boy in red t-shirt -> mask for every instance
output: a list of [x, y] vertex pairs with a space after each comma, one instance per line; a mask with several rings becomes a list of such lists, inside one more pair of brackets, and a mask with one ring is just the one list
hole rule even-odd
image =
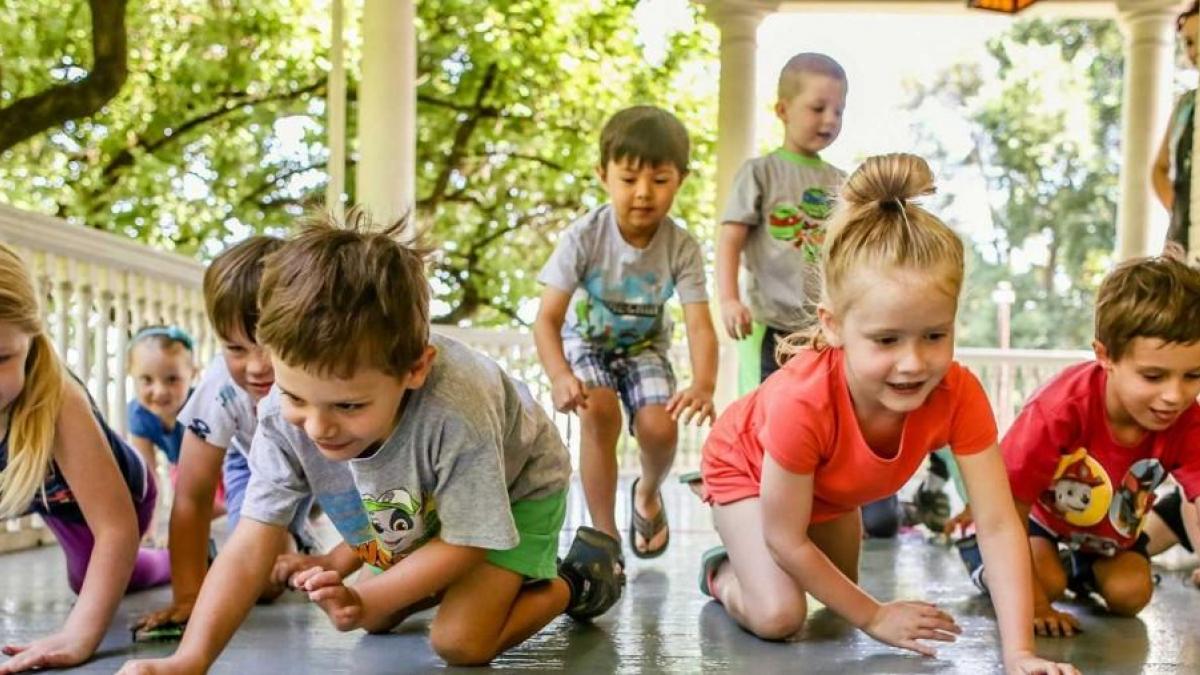
[[[1069, 588], [1078, 593], [1099, 592], [1112, 613], [1132, 617], [1149, 602], [1153, 589], [1146, 536], [1142, 529], [1156, 499], [1155, 490], [1169, 473], [1180, 484], [1188, 500], [1200, 502], [1200, 356], [1200, 271], [1166, 258], [1145, 258], [1122, 263], [1103, 281], [1097, 297], [1095, 359], [1066, 369], [1034, 394], [1000, 444], [1018, 509], [1027, 523], [1037, 583], [1034, 587], [1035, 631], [1042, 635], [1071, 636], [1080, 629], [1074, 616], [1054, 610], [1051, 604]], [[982, 570], [968, 540], [959, 544], [976, 583], [986, 589]]]

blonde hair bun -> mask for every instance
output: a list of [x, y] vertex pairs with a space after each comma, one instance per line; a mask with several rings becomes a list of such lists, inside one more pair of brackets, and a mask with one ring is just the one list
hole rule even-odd
[[882, 208], [892, 208], [897, 202], [906, 205], [908, 201], [918, 197], [933, 194], [935, 190], [933, 174], [927, 162], [919, 156], [905, 153], [895, 153], [870, 157], [847, 179], [842, 190], [842, 200], [848, 208], [876, 205]]

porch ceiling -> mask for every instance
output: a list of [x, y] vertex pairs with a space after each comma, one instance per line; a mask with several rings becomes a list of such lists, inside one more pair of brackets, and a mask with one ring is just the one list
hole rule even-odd
[[[961, 14], [978, 14], [981, 10], [967, 9], [965, 0], [783, 0], [777, 3], [779, 12], [871, 12]], [[1020, 15], [1022, 16], [1047, 16], [1081, 18], [1116, 18], [1116, 0], [1041, 0]], [[752, 4], [766, 5], [775, 4], [769, 2]]]

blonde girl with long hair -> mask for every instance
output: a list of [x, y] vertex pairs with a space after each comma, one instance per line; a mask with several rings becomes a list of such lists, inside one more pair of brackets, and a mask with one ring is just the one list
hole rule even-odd
[[779, 345], [784, 366], [752, 393], [730, 406], [717, 421], [702, 451], [702, 488], [724, 545], [704, 554], [700, 589], [719, 602], [742, 627], [764, 639], [786, 639], [804, 628], [809, 594], [878, 641], [928, 656], [936, 655], [928, 641], [953, 641], [962, 630], [949, 614], [927, 601], [878, 601], [858, 586], [862, 505], [895, 493], [915, 472], [931, 451], [949, 444], [959, 462], [976, 515], [980, 542], [990, 569], [998, 570], [993, 586], [1006, 670], [1012, 673], [1077, 673], [1073, 667], [1039, 659], [1033, 651], [1030, 565], [1024, 531], [1013, 504], [997, 442], [996, 422], [978, 379], [952, 359], [955, 322], [964, 271], [963, 245], [956, 233], [912, 200], [933, 191], [933, 176], [925, 161], [910, 154], [870, 157], [846, 182], [822, 252], [823, 295], [817, 310], [819, 326]]
[[0, 518], [37, 512], [57, 538], [66, 558], [69, 585], [79, 596], [60, 631], [25, 645], [5, 645], [2, 652], [12, 658], [0, 665], [0, 674], [78, 664], [90, 658], [103, 637], [124, 592], [160, 585], [169, 581], [169, 561], [167, 551], [139, 550], [139, 539], [149, 522], [155, 499], [155, 486], [139, 455], [110, 430], [91, 402], [84, 388], [68, 374], [55, 352], [40, 319], [38, 297], [25, 266], [15, 252], [0, 243]]

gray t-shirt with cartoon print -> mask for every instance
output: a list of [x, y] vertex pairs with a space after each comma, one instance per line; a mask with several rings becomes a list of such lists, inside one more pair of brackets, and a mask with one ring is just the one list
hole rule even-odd
[[827, 219], [832, 212], [835, 197], [846, 176], [843, 172], [822, 160], [779, 149], [765, 156], [752, 159], [745, 163], [736, 175], [721, 223], [733, 222], [750, 226], [742, 256], [741, 286], [743, 302], [747, 304], [755, 321], [786, 332], [805, 329], [814, 318], [813, 308], [819, 299], [820, 285], [817, 264]]
[[350, 467], [375, 531], [385, 563], [397, 561], [435, 535], [450, 544], [498, 550], [512, 549], [520, 542], [509, 505], [520, 500], [545, 498], [567, 489], [571, 469], [568, 451], [548, 415], [533, 398], [526, 386], [508, 375], [493, 360], [449, 338], [434, 335], [432, 343], [438, 351], [424, 386], [409, 393], [397, 427], [374, 455], [351, 460]]
[[666, 355], [670, 345], [672, 325], [664, 306], [672, 294], [678, 294], [681, 303], [707, 302], [703, 256], [699, 245], [694, 237], [668, 217], [663, 220], [647, 247], [640, 249], [629, 244], [621, 234], [611, 205], [604, 205], [589, 212], [575, 221], [564, 231], [554, 252], [538, 276], [539, 282], [573, 294], [562, 332], [563, 338], [583, 340], [613, 353], [635, 354], [650, 347]]
[[302, 429], [286, 421], [282, 415], [279, 388], [274, 386], [267, 397], [260, 401], [258, 408], [259, 418], [249, 457], [251, 473], [241, 511], [241, 517], [268, 524], [285, 527], [308, 514], [301, 512], [310, 497], [315, 499], [343, 539], [366, 563], [378, 566], [373, 545], [373, 534], [348, 465], [325, 458]]
[[514, 548], [519, 541], [510, 506], [513, 502], [550, 496], [567, 489], [571, 468], [568, 452], [551, 420], [525, 387], [504, 372], [493, 360], [449, 338], [434, 336], [431, 341], [438, 351], [425, 385], [408, 393], [398, 425], [374, 454], [342, 463], [327, 460], [302, 430], [282, 420], [277, 390], [259, 406], [262, 415], [251, 458], [252, 477], [242, 515], [278, 526], [287, 523], [306, 494], [314, 495], [347, 543], [368, 563], [385, 570], [434, 536], [452, 544], [500, 550]]

